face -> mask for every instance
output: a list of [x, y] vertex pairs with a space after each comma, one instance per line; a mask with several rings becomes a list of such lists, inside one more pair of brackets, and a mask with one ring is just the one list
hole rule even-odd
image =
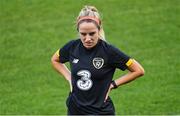
[[80, 24], [79, 25], [79, 34], [84, 47], [88, 49], [90, 49], [94, 47], [97, 43], [99, 39], [99, 30], [96, 25], [92, 22], [84, 22]]

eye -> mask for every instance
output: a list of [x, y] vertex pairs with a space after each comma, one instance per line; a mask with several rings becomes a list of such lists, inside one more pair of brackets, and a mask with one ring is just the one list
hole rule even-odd
[[86, 36], [88, 34], [86, 33], [80, 33], [81, 35]]
[[90, 32], [89, 35], [92, 36], [97, 32]]

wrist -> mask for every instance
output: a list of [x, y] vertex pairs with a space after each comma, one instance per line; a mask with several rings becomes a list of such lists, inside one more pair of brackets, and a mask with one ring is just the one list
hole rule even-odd
[[114, 89], [118, 88], [118, 87], [114, 80], [112, 80], [111, 83], [113, 87], [111, 88]]

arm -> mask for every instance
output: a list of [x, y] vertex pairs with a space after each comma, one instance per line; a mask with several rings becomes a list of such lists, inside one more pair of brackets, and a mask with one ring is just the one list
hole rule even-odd
[[57, 53], [56, 53], [52, 56], [51, 61], [52, 65], [57, 72], [63, 75], [68, 82], [69, 82], [71, 91], [72, 91], [71, 80], [71, 73], [67, 67], [66, 66], [66, 65], [59, 62], [59, 57]]
[[[143, 68], [137, 61], [133, 60], [132, 59], [132, 63], [128, 65], [128, 69], [129, 71], [126, 75], [122, 76], [115, 80], [114, 81], [114, 82], [117, 87], [130, 82], [141, 76], [145, 75], [143, 74], [145, 73]], [[114, 88], [114, 85], [111, 83], [108, 91], [106, 95], [105, 100], [106, 101], [111, 90], [112, 89]]]
[[117, 86], [121, 86], [122, 85], [130, 82], [141, 76], [145, 75], [143, 74], [145, 73], [143, 68], [137, 61], [133, 60], [132, 62], [128, 67], [129, 72], [125, 75], [115, 80], [115, 82]]

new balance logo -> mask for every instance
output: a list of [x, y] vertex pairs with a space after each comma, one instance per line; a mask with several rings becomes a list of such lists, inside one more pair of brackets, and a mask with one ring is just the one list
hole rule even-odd
[[73, 62], [71, 63], [76, 63], [74, 64], [78, 63], [79, 59], [73, 59]]

